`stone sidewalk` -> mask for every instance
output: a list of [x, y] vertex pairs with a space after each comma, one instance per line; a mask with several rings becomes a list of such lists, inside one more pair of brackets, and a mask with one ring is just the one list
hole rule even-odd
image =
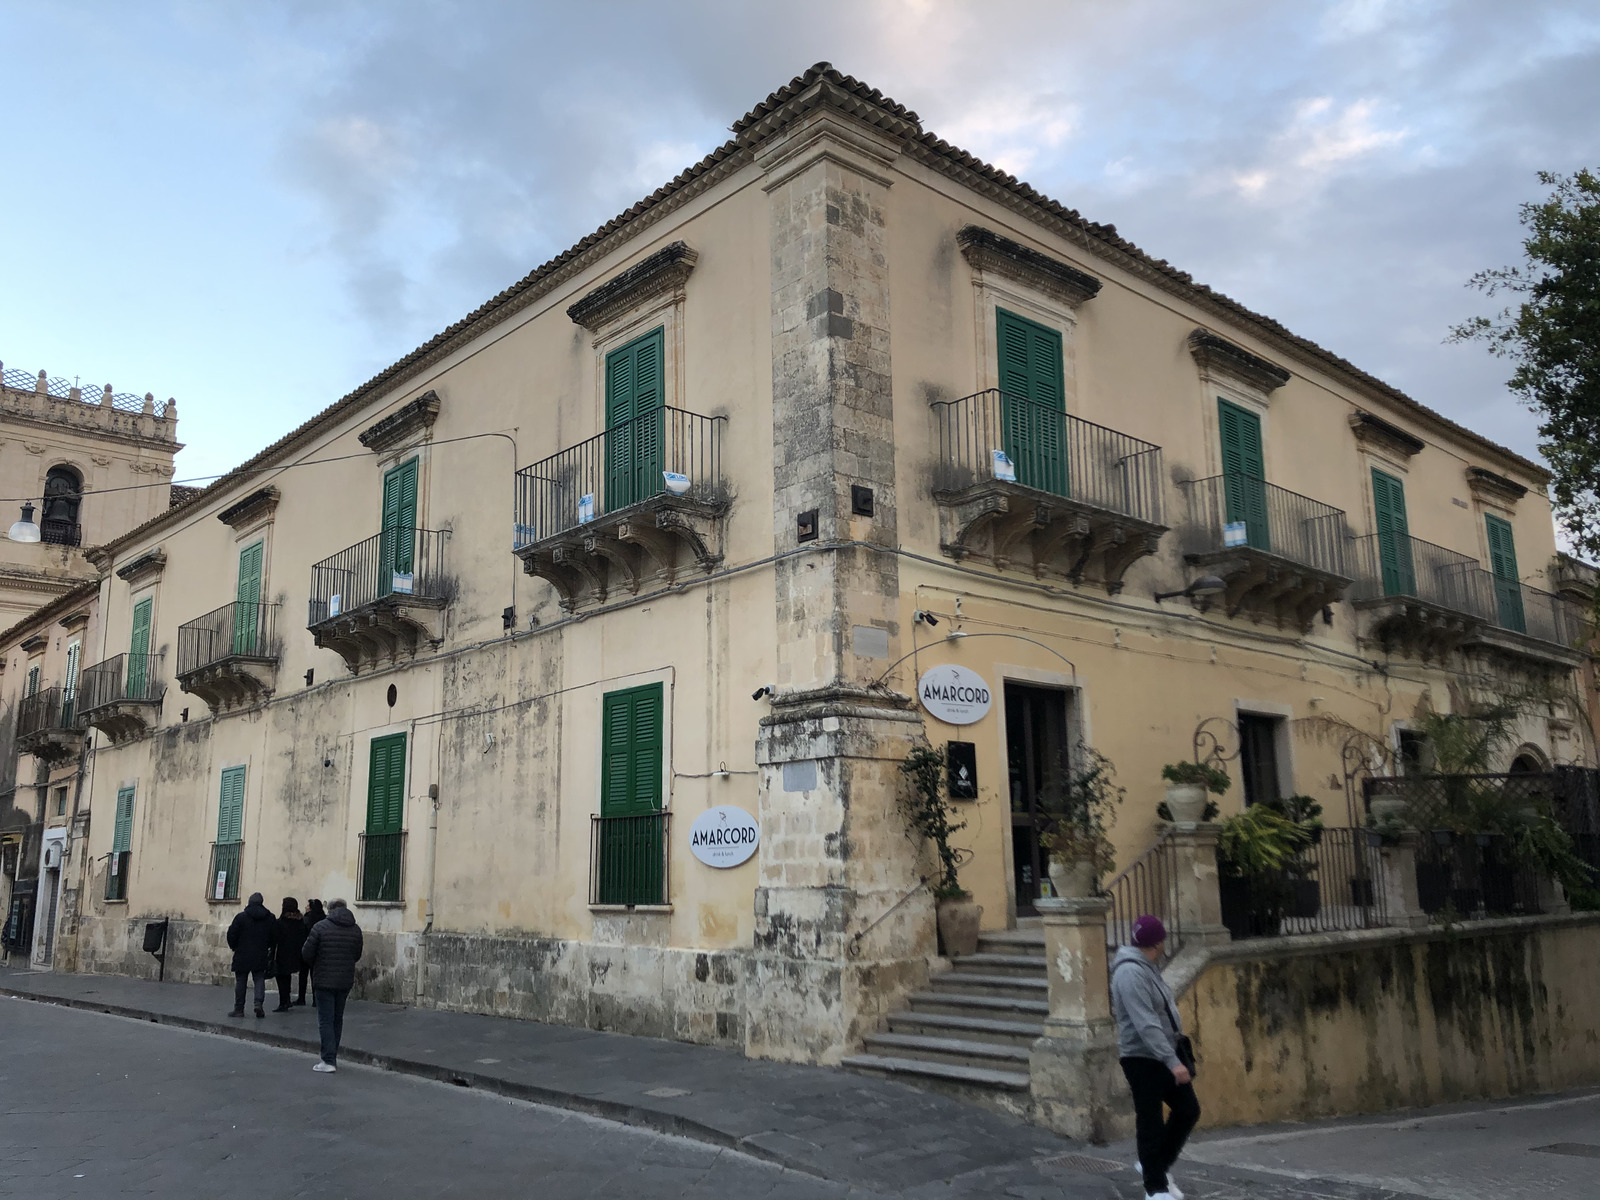
[[[833, 1069], [758, 1061], [721, 1049], [501, 1018], [355, 1001], [346, 1010], [341, 1059], [580, 1112], [739, 1151], [809, 1174], [880, 1194], [940, 1197], [1016, 1196], [1034, 1200], [1080, 1200], [1120, 1196], [1132, 1171], [1106, 1175], [1072, 1170], [1061, 1158], [1097, 1152], [1017, 1120], [900, 1084]], [[0, 993], [308, 1051], [307, 1075], [318, 1043], [315, 1012], [309, 1005], [261, 1019], [230, 1019], [231, 988], [0, 968]]]

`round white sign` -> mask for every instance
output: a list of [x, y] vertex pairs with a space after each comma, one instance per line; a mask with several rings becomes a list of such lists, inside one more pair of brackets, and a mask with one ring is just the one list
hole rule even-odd
[[988, 714], [992, 699], [988, 686], [982, 677], [966, 668], [951, 663], [931, 668], [922, 675], [918, 687], [919, 699], [924, 708], [937, 719], [951, 725], [967, 725], [977, 722]]
[[730, 868], [744, 863], [757, 851], [760, 834], [758, 824], [750, 814], [737, 806], [720, 805], [701, 813], [690, 826], [690, 850], [701, 862], [716, 868]]

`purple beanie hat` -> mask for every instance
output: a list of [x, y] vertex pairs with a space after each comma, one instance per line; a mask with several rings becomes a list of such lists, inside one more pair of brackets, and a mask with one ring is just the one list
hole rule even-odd
[[1160, 945], [1166, 940], [1167, 932], [1161, 920], [1153, 915], [1142, 915], [1136, 919], [1132, 926], [1131, 939], [1134, 946], [1144, 948]]

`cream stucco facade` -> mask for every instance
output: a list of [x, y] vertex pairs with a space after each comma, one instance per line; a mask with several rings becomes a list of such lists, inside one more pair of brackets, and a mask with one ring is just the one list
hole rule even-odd
[[[1028, 731], [1108, 755], [1129, 791], [1114, 834], [1124, 864], [1153, 839], [1162, 764], [1191, 757], [1203, 722], [1234, 752], [1251, 729], [1228, 808], [1252, 785], [1316, 796], [1335, 825], [1353, 817], [1348, 738], [1364, 733], [1380, 754], [1419, 708], [1448, 709], [1474, 693], [1541, 680], [1552, 700], [1522, 731], [1524, 750], [1550, 761], [1592, 761], [1586, 726], [1563, 692], [1580, 660], [1540, 590], [1555, 547], [1544, 473], [925, 133], [906, 109], [819, 67], [741, 119], [728, 146], [184, 505], [105, 547], [93, 662], [128, 652], [143, 621], [167, 691], [159, 706], [125, 706], [89, 736], [87, 876], [73, 935], [80, 969], [145, 972], [141, 925], [171, 918], [170, 975], [204, 980], [227, 974], [222, 934], [242, 895], [352, 897], [370, 942], [359, 985], [369, 996], [677, 1037], [779, 1058], [838, 1061], [928, 974], [936, 949], [926, 851], [905, 836], [898, 765], [915, 743], [971, 743], [978, 794], [962, 803], [964, 874], [992, 930], [1013, 926], [1039, 888], [1030, 839]], [[708, 867], [689, 852], [689, 826], [717, 805], [743, 807], [760, 825], [759, 852], [733, 868]], [[947, 663], [981, 676], [992, 706], [975, 724], [944, 725], [916, 701], [919, 674]], [[1042, 345], [1046, 417], [1016, 403], [1015, 335]], [[1399, 566], [1375, 553], [1379, 530], [1414, 547]], [[1518, 579], [1492, 573], [1504, 534], [1510, 528]], [[1237, 467], [1239, 422], [1254, 430], [1257, 466]], [[1168, 597], [1206, 574], [1222, 579], [1221, 595]], [[685, 475], [679, 496], [654, 477]]]

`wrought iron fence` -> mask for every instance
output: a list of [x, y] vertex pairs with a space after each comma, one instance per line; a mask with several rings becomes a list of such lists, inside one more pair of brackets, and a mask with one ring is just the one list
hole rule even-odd
[[123, 901], [127, 900], [128, 878], [131, 867], [131, 851], [113, 852], [108, 857], [108, 861], [105, 899], [109, 901]]
[[669, 873], [670, 853], [669, 832], [670, 812], [658, 812], [625, 816], [591, 816], [590, 903], [602, 905], [662, 905], [670, 902]]
[[1178, 484], [1188, 499], [1190, 517], [1206, 539], [1204, 548], [1211, 551], [1246, 545], [1331, 574], [1348, 575], [1347, 552], [1350, 538], [1344, 511], [1244, 473], [1230, 473]]
[[1600, 769], [1561, 765], [1551, 772], [1557, 785], [1552, 792], [1552, 816], [1573, 840], [1576, 854], [1590, 867], [1591, 887], [1600, 887]]
[[1068, 414], [1060, 409], [992, 389], [959, 399], [932, 403], [940, 441], [934, 479], [935, 492], [955, 492], [981, 482], [997, 480], [1019, 484], [1156, 524], [1161, 523], [1162, 464], [1161, 447]]
[[69, 691], [60, 685], [41, 690], [19, 702], [16, 732], [18, 738], [41, 733], [82, 729], [82, 724], [78, 710], [76, 690]]
[[237, 901], [240, 895], [240, 878], [243, 842], [212, 842], [210, 871], [207, 881], [207, 899], [217, 901]]
[[707, 417], [681, 409], [664, 407], [613, 426], [597, 435], [516, 472], [514, 548], [531, 545], [599, 517], [663, 494], [685, 495], [716, 504], [727, 498], [722, 462], [722, 433], [727, 417]]
[[1488, 917], [1537, 914], [1542, 912], [1538, 872], [1515, 857], [1508, 837], [1497, 834], [1458, 835], [1446, 828], [1424, 833], [1416, 861], [1419, 906], [1430, 915], [1443, 914], [1469, 920]]
[[1488, 579], [1488, 586], [1494, 598], [1494, 620], [1498, 626], [1547, 642], [1568, 647], [1576, 645], [1584, 634], [1584, 614], [1580, 608], [1567, 599], [1513, 580], [1502, 579], [1484, 571]]
[[123, 653], [91, 666], [83, 671], [78, 687], [78, 708], [81, 713], [88, 714], [104, 706], [125, 701], [159, 702], [164, 697], [165, 685], [161, 678], [163, 655], [158, 653], [138, 655]]
[[178, 627], [176, 674], [181, 678], [212, 664], [231, 658], [277, 658], [276, 630], [275, 625], [279, 604], [235, 601]]
[[409, 528], [390, 528], [313, 565], [308, 624], [309, 628], [387, 598], [446, 600], [445, 548], [449, 532]]
[[1252, 938], [1385, 927], [1389, 922], [1386, 898], [1385, 866], [1378, 836], [1365, 829], [1331, 828], [1318, 831], [1313, 842], [1296, 853], [1280, 870], [1244, 877], [1220, 875], [1219, 886], [1223, 920], [1235, 939]]
[[1182, 947], [1181, 899], [1171, 830], [1164, 830], [1153, 845], [1104, 885], [1103, 891], [1111, 899], [1112, 907], [1107, 916], [1107, 943], [1113, 947], [1131, 944], [1133, 922], [1142, 914], [1160, 917], [1167, 931], [1167, 939], [1163, 949], [1164, 959], [1176, 955]]
[[403, 898], [405, 850], [406, 832], [392, 833], [364, 833], [360, 834], [358, 896], [362, 902], [400, 902]]
[[1357, 582], [1351, 596], [1358, 601], [1393, 596], [1409, 597], [1493, 622], [1497, 616], [1492, 579], [1473, 558], [1416, 538], [1383, 532], [1354, 539]]
[[40, 539], [43, 543], [75, 547], [81, 545], [82, 531], [80, 523], [58, 519], [45, 518], [40, 521]]

